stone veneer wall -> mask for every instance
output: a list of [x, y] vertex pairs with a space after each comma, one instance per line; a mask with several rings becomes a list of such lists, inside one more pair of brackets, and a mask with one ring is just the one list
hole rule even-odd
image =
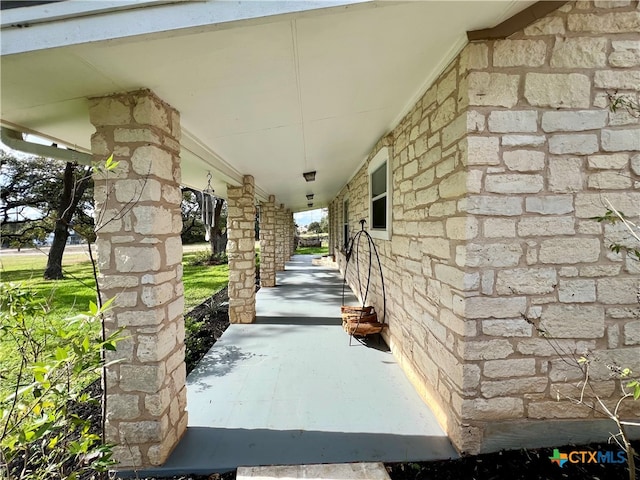
[[[576, 394], [580, 371], [567, 365], [527, 319], [559, 340], [558, 345], [568, 353], [592, 351], [602, 360], [592, 373], [599, 394], [610, 403], [618, 392], [602, 363], [611, 360], [640, 372], [640, 324], [637, 301], [639, 265], [624, 253], [613, 254], [607, 246], [626, 237], [619, 226], [598, 223], [590, 218], [606, 212], [605, 198], [628, 215], [637, 215], [640, 202], [640, 120], [624, 111], [613, 113], [608, 110], [607, 93], [617, 92], [637, 101], [640, 88], [640, 8], [635, 1], [570, 3], [505, 40], [479, 42], [468, 45], [446, 69], [389, 136], [379, 142], [366, 162], [332, 204], [334, 254], [342, 243], [342, 199], [348, 194], [351, 233], [359, 230], [358, 219], [368, 217], [367, 162], [386, 144], [390, 145], [393, 182], [393, 231], [391, 241], [375, 240], [382, 257], [387, 293], [387, 342], [419, 393], [431, 406], [456, 446], [463, 451], [474, 452], [505, 447], [491, 437], [497, 425], [515, 425], [511, 432], [521, 443], [544, 444], [546, 439], [526, 429], [545, 420], [595, 418], [591, 409], [556, 399], [558, 394]], [[373, 304], [381, 310], [379, 282], [374, 281]], [[637, 401], [625, 414], [640, 417]], [[355, 268], [350, 266], [349, 282], [355, 286]], [[337, 255], [342, 270], [346, 264], [344, 254]]]
[[260, 284], [264, 287], [274, 287], [276, 284], [276, 238], [275, 233], [276, 221], [275, 198], [272, 194], [267, 202], [262, 202], [260, 208]]
[[243, 178], [243, 184], [239, 186], [227, 185], [228, 217], [227, 221], [228, 229], [228, 243], [227, 247], [229, 262], [229, 323], [252, 323], [256, 317], [255, 290], [256, 269], [255, 262], [255, 193], [254, 178], [246, 174]]
[[183, 292], [182, 273], [180, 162], [180, 131], [179, 114], [149, 91], [144, 91], [90, 99], [90, 118], [97, 131], [92, 137], [92, 150], [98, 162], [103, 162], [111, 153], [119, 163], [114, 172], [95, 175], [96, 226], [100, 290], [103, 300], [116, 297], [113, 306], [105, 315], [104, 323], [108, 334], [124, 326], [124, 339], [118, 345], [116, 352], [105, 352], [107, 361], [122, 360], [107, 368], [104, 380], [106, 391], [106, 441], [115, 444], [114, 457], [121, 467], [139, 467], [162, 464], [187, 428], [184, 350]]

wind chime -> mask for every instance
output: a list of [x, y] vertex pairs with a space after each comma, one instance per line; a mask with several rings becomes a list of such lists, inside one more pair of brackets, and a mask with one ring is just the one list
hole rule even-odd
[[201, 208], [202, 216], [202, 220], [205, 227], [205, 240], [210, 242], [211, 236], [211, 230], [214, 224], [214, 216], [216, 201], [214, 195], [214, 190], [211, 185], [212, 174], [208, 171], [207, 178], [207, 186], [202, 192], [202, 203]]

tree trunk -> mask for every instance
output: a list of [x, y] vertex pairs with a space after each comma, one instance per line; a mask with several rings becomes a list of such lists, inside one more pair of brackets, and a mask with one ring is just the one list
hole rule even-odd
[[211, 227], [211, 231], [209, 240], [210, 242], [212, 256], [220, 253], [225, 251], [226, 246], [226, 242], [221, 242], [222, 235], [221, 228], [221, 215], [223, 207], [224, 200], [216, 198], [215, 200], [214, 217], [213, 225]]
[[54, 236], [48, 257], [47, 265], [44, 274], [44, 280], [55, 280], [64, 278], [62, 270], [62, 260], [67, 241], [69, 234], [68, 228], [91, 177], [89, 166], [84, 170], [82, 178], [76, 182], [74, 176], [76, 163], [67, 162], [63, 177], [63, 190], [58, 208], [54, 230]]

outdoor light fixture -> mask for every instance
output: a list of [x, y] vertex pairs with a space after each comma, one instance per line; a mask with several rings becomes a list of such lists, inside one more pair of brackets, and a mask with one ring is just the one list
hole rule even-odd
[[303, 173], [303, 176], [307, 182], [310, 182], [315, 180], [316, 171], [311, 171], [309, 172]]
[[311, 194], [307, 194], [306, 196], [307, 200], [313, 200], [314, 196], [314, 195], [312, 192]]
[[313, 206], [313, 202], [309, 202], [307, 205], [308, 207], [312, 207]]

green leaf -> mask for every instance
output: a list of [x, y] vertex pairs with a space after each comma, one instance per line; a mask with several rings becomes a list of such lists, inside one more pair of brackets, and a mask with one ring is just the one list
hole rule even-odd
[[89, 302], [89, 307], [90, 313], [94, 316], [96, 316], [97, 315], [99, 310], [97, 305], [92, 301]]
[[89, 351], [90, 345], [89, 337], [87, 336], [86, 335], [82, 343], [82, 346], [85, 352]]
[[55, 359], [59, 361], [63, 361], [64, 360], [68, 357], [68, 353], [66, 349], [62, 347], [58, 346], [56, 349], [55, 354]]

